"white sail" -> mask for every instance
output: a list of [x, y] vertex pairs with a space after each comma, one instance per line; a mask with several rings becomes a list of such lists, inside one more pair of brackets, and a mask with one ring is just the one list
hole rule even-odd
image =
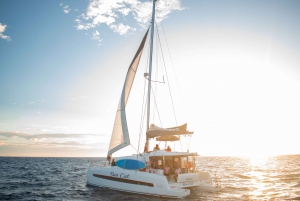
[[123, 88], [121, 96], [116, 115], [113, 130], [111, 137], [111, 139], [108, 151], [108, 157], [112, 154], [120, 149], [125, 147], [129, 145], [130, 141], [127, 124], [126, 115], [125, 109], [127, 102], [131, 89], [135, 76], [142, 53], [147, 36], [149, 29], [148, 29], [140, 45], [138, 50], [135, 55], [128, 69], [128, 70]]

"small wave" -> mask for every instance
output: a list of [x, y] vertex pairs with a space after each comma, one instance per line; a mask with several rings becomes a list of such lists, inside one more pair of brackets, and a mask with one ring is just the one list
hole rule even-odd
[[270, 178], [286, 179], [290, 179], [299, 178], [300, 176], [300, 174], [299, 173], [295, 174], [290, 174], [292, 173], [288, 174], [283, 174], [273, 175], [269, 175]]
[[299, 178], [300, 176], [300, 174], [288, 174], [284, 176], [287, 178]]
[[235, 176], [239, 177], [237, 178], [247, 179], [251, 179], [252, 177], [240, 174], [235, 174]]
[[0, 193], [0, 196], [1, 200], [22, 200], [24, 199], [24, 195], [23, 197], [22, 193], [10, 193], [4, 194], [6, 193]]
[[298, 181], [297, 184], [296, 184], [291, 187], [300, 187], [300, 181]]
[[55, 198], [56, 196], [54, 194], [48, 193], [42, 193], [41, 196], [45, 198]]
[[247, 187], [239, 187], [227, 186], [223, 188], [222, 187], [222, 191], [226, 192], [227, 191], [250, 191], [254, 189]]

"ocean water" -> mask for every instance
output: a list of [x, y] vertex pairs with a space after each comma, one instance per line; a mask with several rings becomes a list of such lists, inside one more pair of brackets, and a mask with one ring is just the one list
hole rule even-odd
[[228, 201], [267, 200], [271, 201], [284, 200], [300, 200], [300, 155], [289, 155], [255, 159], [235, 157], [201, 157], [197, 158], [197, 168], [207, 171], [218, 177], [223, 189], [219, 192], [215, 193], [203, 191], [197, 188], [190, 189], [192, 194], [182, 199], [172, 199], [130, 194], [86, 185], [86, 172], [90, 162], [95, 162], [104, 161], [104, 158], [29, 158], [7, 157], [0, 157], [0, 200], [98, 200], [105, 201], [114, 200], [118, 201], [123, 200], [172, 200], [215, 201], [224, 200]]

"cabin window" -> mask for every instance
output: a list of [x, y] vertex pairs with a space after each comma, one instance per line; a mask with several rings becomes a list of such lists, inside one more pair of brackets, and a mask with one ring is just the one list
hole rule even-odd
[[174, 163], [173, 164], [174, 168], [179, 167], [180, 167], [180, 158], [178, 157], [174, 157]]
[[150, 157], [150, 166], [152, 166], [156, 169], [163, 169], [163, 157]]
[[162, 169], [162, 160], [158, 159], [157, 162], [158, 165], [158, 169]]
[[165, 164], [167, 164], [171, 167], [169, 168], [173, 168], [173, 157], [167, 156], [169, 157], [165, 157]]
[[182, 173], [187, 173], [188, 171], [188, 158], [186, 157], [181, 157], [181, 163]]
[[194, 156], [188, 156], [188, 164], [189, 172], [194, 172], [195, 170], [195, 163], [196, 157]]

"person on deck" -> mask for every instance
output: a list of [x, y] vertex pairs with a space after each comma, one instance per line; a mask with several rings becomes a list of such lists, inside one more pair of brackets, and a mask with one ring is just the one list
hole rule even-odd
[[149, 169], [149, 173], [155, 173], [154, 165], [151, 165]]
[[171, 151], [170, 145], [169, 147], [168, 145], [166, 150], [165, 148], [165, 151]]
[[189, 172], [193, 172], [193, 167], [191, 162], [189, 160], [188, 163], [185, 163], [185, 169], [186, 167]]
[[170, 172], [170, 168], [168, 164], [166, 164], [164, 168], [164, 174], [168, 179]]
[[178, 165], [175, 171], [175, 174], [174, 177], [176, 183], [178, 178], [178, 174], [182, 173], [181, 172], [181, 169]]
[[113, 158], [111, 165], [112, 166], [116, 166], [115, 158], [114, 160]]
[[154, 151], [160, 150], [159, 145], [157, 143], [153, 150]]

